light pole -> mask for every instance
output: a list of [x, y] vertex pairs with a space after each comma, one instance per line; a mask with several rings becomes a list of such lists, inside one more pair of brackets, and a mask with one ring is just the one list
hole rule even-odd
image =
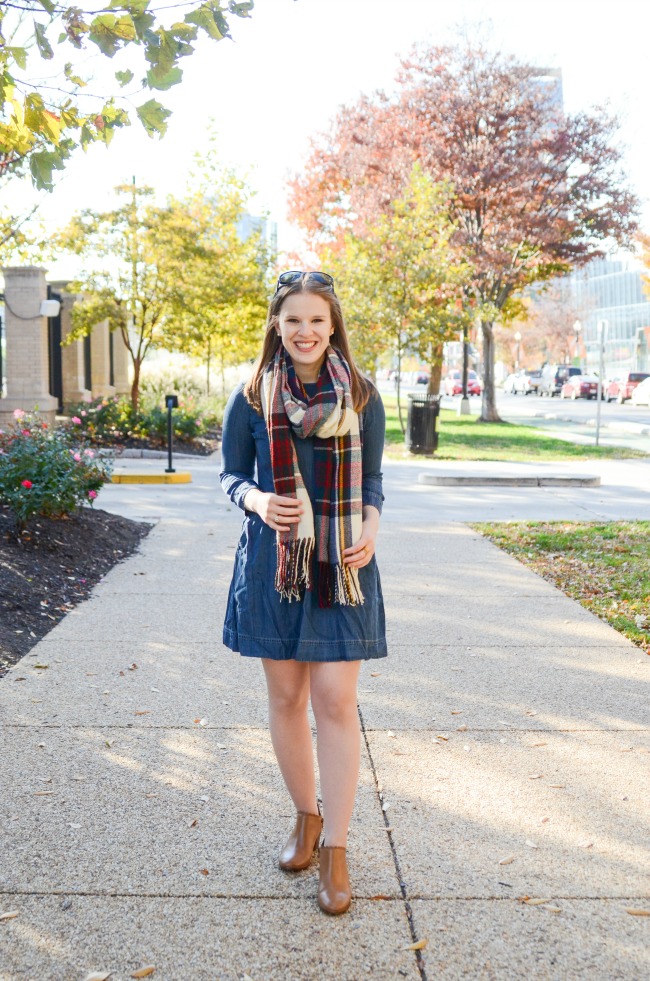
[[579, 350], [580, 338], [582, 327], [581, 321], [576, 320], [573, 325], [573, 329], [575, 336], [575, 341], [574, 364], [580, 367], [581, 365], [581, 360]]
[[517, 330], [514, 335], [514, 338], [516, 342], [516, 349], [515, 372], [519, 371], [520, 353], [520, 345], [522, 337], [521, 333]]

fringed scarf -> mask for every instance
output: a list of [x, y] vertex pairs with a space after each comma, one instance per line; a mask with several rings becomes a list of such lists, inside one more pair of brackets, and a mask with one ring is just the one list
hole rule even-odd
[[[309, 399], [296, 374], [290, 357], [281, 344], [262, 381], [262, 406], [269, 435], [275, 494], [300, 499], [304, 507], [299, 523], [290, 525], [287, 532], [277, 533], [277, 567], [275, 587], [283, 598], [300, 600], [303, 590], [312, 590], [312, 560], [315, 548], [317, 585], [320, 607], [361, 604], [364, 600], [357, 571], [343, 562], [343, 551], [358, 541], [362, 527], [362, 461], [359, 417], [354, 410], [351, 396], [349, 367], [341, 355], [330, 346], [318, 379], [316, 393]], [[314, 504], [310, 500], [299, 467], [292, 434], [299, 438], [315, 437], [314, 458]]]

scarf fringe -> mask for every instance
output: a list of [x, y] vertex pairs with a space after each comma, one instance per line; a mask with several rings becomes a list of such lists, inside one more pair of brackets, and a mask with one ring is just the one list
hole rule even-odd
[[352, 569], [347, 565], [332, 565], [328, 563], [318, 562], [318, 587], [319, 607], [326, 608], [333, 606], [334, 604], [356, 606], [364, 603], [364, 598], [359, 581], [358, 570]]
[[311, 562], [316, 540], [312, 538], [302, 538], [287, 542], [281, 539], [278, 534], [277, 549], [277, 567], [275, 581], [275, 587], [281, 597], [290, 600], [301, 600], [303, 590], [311, 590]]

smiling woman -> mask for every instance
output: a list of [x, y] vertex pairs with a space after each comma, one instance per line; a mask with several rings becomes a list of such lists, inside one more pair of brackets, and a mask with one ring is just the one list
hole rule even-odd
[[[245, 513], [230, 592], [223, 637], [225, 645], [245, 656], [261, 658], [268, 688], [271, 737], [285, 783], [297, 811], [295, 827], [279, 858], [280, 868], [290, 873], [308, 867], [323, 830], [318, 901], [322, 911], [335, 915], [347, 911], [351, 898], [346, 858], [346, 841], [359, 776], [360, 740], [356, 687], [361, 660], [387, 656], [381, 586], [374, 554], [382, 502], [381, 462], [385, 424], [382, 402], [372, 384], [360, 375], [351, 357], [341, 309], [330, 275], [318, 272], [291, 271], [280, 276], [269, 310], [262, 352], [251, 382], [233, 392], [224, 415], [221, 482], [226, 493]], [[310, 698], [315, 716], [324, 823], [317, 802], [311, 731], [307, 710]]]

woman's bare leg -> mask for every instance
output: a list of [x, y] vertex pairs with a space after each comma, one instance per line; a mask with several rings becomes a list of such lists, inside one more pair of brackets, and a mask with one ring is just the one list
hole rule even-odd
[[317, 750], [324, 815], [324, 845], [346, 847], [348, 830], [358, 784], [360, 760], [360, 731], [357, 704], [357, 684], [361, 661], [310, 663], [311, 702], [316, 720], [317, 736]]
[[314, 814], [318, 813], [315, 780], [312, 735], [307, 713], [310, 691], [309, 664], [292, 661], [278, 661], [262, 658], [266, 678], [269, 700], [269, 713], [271, 740], [283, 778], [297, 811]]

